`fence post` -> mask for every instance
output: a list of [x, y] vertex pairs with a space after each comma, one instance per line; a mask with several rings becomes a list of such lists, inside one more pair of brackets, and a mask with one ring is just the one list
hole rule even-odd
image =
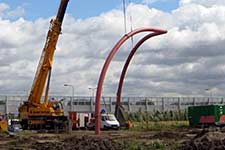
[[90, 99], [90, 112], [93, 112], [93, 107], [92, 109], [93, 105], [93, 101], [94, 97], [91, 96]]
[[194, 96], [193, 99], [193, 106], [197, 105], [196, 104]]
[[162, 99], [162, 111], [165, 111], [165, 104], [163, 96]]
[[128, 96], [128, 112], [131, 112], [130, 102], [130, 98]]
[[8, 114], [8, 98], [9, 97], [5, 96], [5, 114]]
[[71, 97], [70, 102], [70, 112], [72, 112], [73, 108], [73, 97]]
[[210, 103], [210, 98], [208, 96], [208, 106]]
[[148, 110], [148, 100], [146, 96], [145, 101], [145, 106], [147, 112]]
[[112, 100], [110, 96], [109, 98], [109, 105], [110, 111], [112, 114]]
[[181, 104], [179, 96], [178, 98], [178, 111], [182, 110], [181, 109]]
[[221, 99], [221, 104], [223, 104], [223, 96]]

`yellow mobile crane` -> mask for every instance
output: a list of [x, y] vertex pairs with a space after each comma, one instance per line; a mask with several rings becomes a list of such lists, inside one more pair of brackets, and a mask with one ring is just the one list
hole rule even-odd
[[[64, 116], [64, 112], [62, 104], [60, 101], [48, 101], [48, 94], [50, 82], [51, 72], [52, 65], [54, 52], [56, 48], [57, 41], [61, 32], [61, 27], [67, 6], [69, 0], [61, 0], [61, 1], [56, 18], [50, 21], [50, 27], [47, 36], [45, 45], [43, 49], [39, 63], [36, 72], [32, 87], [27, 101], [24, 102], [19, 108], [19, 116], [21, 121], [21, 125], [23, 129], [63, 129], [68, 125], [68, 120], [66, 116]], [[41, 99], [45, 87], [45, 92], [44, 101], [43, 103]], [[47, 85], [45, 85], [47, 80]]]

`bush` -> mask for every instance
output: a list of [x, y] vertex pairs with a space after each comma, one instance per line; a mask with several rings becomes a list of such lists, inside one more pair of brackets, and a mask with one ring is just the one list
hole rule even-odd
[[186, 121], [187, 119], [187, 111], [185, 110], [183, 111], [160, 111], [146, 112], [142, 112], [140, 111], [136, 112], [128, 113], [128, 118], [127, 116], [128, 120], [129, 120], [137, 122], [148, 121]]

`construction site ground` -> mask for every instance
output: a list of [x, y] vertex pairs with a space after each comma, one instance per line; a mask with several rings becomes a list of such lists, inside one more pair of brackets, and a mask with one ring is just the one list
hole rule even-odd
[[95, 131], [81, 130], [73, 131], [70, 134], [66, 133], [61, 133], [57, 134], [53, 133], [39, 133], [35, 131], [22, 131], [22, 132], [13, 134], [3, 133], [0, 134], [0, 149], [19, 150], [82, 150], [141, 150], [162, 149], [169, 150], [180, 149], [184, 150], [211, 149], [215, 149], [219, 150], [225, 149], [225, 132], [223, 129], [215, 128], [199, 129], [201, 128], [191, 128], [187, 126], [182, 127], [159, 129], [139, 129], [141, 130], [133, 129], [124, 129], [116, 131], [102, 131], [100, 136], [95, 135]]

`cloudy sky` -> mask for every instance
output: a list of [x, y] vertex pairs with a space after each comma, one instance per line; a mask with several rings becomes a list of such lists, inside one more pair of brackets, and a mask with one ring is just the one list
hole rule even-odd
[[[140, 48], [134, 58], [128, 70], [123, 89], [123, 96], [207, 96], [211, 93], [215, 96], [225, 96], [225, 0], [131, 0], [127, 0], [127, 30], [129, 31], [132, 23], [133, 29], [143, 27], [155, 27], [168, 30], [167, 34], [156, 37], [146, 42]], [[53, 68], [50, 93], [53, 95], [71, 95], [71, 88], [62, 86], [66, 83], [75, 86], [75, 95], [91, 95], [90, 87], [96, 87], [101, 69], [107, 56], [112, 48], [116, 43], [124, 34], [124, 26], [122, 0], [101, 1], [97, 0], [84, 0], [80, 1], [70, 0], [67, 13], [63, 25], [63, 29], [58, 42], [55, 54]], [[0, 94], [27, 94], [31, 87], [36, 69], [42, 49], [44, 45], [50, 19], [55, 15], [59, 4], [59, 0], [55, 1], [18, 0], [12, 1], [4, 0], [0, 0]], [[122, 67], [124, 62], [132, 47], [131, 41], [127, 41], [121, 48], [115, 57], [106, 76], [103, 94], [105, 96], [115, 96]], [[134, 37], [134, 44], [141, 38], [144, 34]], [[207, 92], [205, 89], [211, 89]]]

